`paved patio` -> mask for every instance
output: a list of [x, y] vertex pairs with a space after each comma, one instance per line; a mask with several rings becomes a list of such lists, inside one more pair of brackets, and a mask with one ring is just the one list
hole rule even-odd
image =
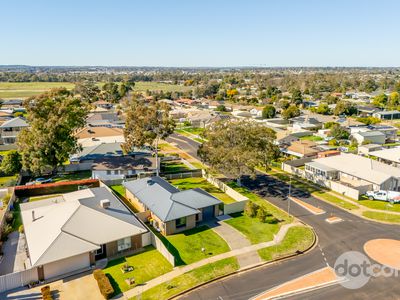
[[0, 262], [0, 275], [21, 271], [25, 269], [24, 263], [27, 258], [26, 250], [26, 243], [24, 235], [19, 233], [18, 231], [13, 231], [15, 232], [10, 233], [7, 240], [3, 245], [3, 250], [4, 254], [2, 259]]

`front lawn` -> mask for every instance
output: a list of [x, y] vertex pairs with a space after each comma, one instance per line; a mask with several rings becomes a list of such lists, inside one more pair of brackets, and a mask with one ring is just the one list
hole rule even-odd
[[313, 242], [315, 237], [313, 232], [310, 228], [303, 226], [296, 226], [288, 229], [288, 230], [284, 238], [280, 244], [261, 249], [258, 252], [260, 256], [263, 260], [267, 261], [299, 252], [305, 251], [311, 246]]
[[387, 211], [400, 212], [400, 203], [392, 204], [388, 202], [384, 201], [374, 200], [360, 200], [357, 202], [364, 206], [372, 209], [376, 209], [384, 211]]
[[400, 215], [381, 212], [370, 211], [366, 211], [362, 213], [363, 216], [374, 220], [387, 222], [394, 223], [400, 223]]
[[238, 270], [239, 266], [236, 258], [232, 257], [233, 258], [228, 258], [212, 263], [203, 266], [176, 277], [169, 281], [156, 286], [146, 291], [137, 297], [131, 298], [130, 300], [138, 299], [145, 300], [164, 300], [169, 299], [175, 295], [201, 284], [205, 283], [211, 280], [234, 272]]
[[[181, 258], [181, 264], [190, 264], [203, 259], [219, 254], [230, 251], [230, 249], [226, 242], [217, 234], [213, 230], [206, 226], [200, 226], [177, 234], [171, 235], [165, 237], [168, 241], [176, 250], [179, 254], [180, 260]], [[202, 248], [204, 248], [206, 252], [202, 253]], [[178, 266], [180, 263], [178, 262]]]
[[306, 136], [300, 137], [300, 140], [317, 141], [322, 141], [323, 139], [323, 138], [318, 136], [310, 135], [311, 136]]
[[[136, 284], [142, 284], [150, 280], [173, 270], [173, 266], [152, 246], [145, 247], [145, 251], [131, 256], [119, 258], [108, 262], [107, 266], [103, 271], [108, 276], [115, 291], [114, 296], [133, 287], [128, 285], [124, 280], [133, 277], [135, 280]], [[126, 264], [133, 267], [132, 271], [125, 273], [120, 269]]]
[[[250, 240], [252, 244], [256, 244], [273, 240], [275, 234], [279, 231], [280, 225], [272, 218], [267, 218], [265, 223], [260, 222], [258, 218], [252, 218], [247, 216], [242, 213], [231, 214], [233, 218], [226, 221], [225, 222], [232, 226], [243, 234]], [[270, 221], [270, 223], [267, 222]]]
[[213, 185], [211, 184], [205, 179], [201, 177], [196, 177], [192, 178], [178, 179], [169, 180], [170, 183], [176, 187], [181, 190], [185, 190], [197, 188], [200, 188], [204, 190], [220, 200], [221, 201], [227, 204], [236, 202], [235, 200], [219, 189]]

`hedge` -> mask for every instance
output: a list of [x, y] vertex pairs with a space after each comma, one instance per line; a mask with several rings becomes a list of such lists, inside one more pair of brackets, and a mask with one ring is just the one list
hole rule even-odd
[[99, 179], [85, 179], [83, 180], [68, 181], [62, 182], [52, 183], [32, 185], [24, 185], [15, 187], [15, 195], [19, 197], [23, 196], [25, 197], [43, 195], [55, 193], [65, 193], [74, 191], [78, 190], [78, 186], [87, 185], [91, 187], [99, 187]]
[[97, 282], [100, 290], [100, 292], [104, 297], [106, 299], [110, 299], [114, 293], [114, 290], [108, 278], [101, 269], [96, 269], [95, 271], [94, 269], [93, 275]]

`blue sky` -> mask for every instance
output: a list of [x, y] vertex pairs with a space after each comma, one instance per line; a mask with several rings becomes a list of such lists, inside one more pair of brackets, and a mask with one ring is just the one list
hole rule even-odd
[[380, 0], [375, 1], [363, 0], [245, 0], [241, 1], [229, 0], [159, 0], [130, 0], [98, 1], [84, 0], [38, 0], [32, 1], [0, 0], [2, 29], [0, 51], [0, 64], [59, 65], [114, 65], [137, 66], [345, 66], [400, 66], [400, 41], [399, 37], [400, 21], [398, 14], [400, 10], [400, 1]]

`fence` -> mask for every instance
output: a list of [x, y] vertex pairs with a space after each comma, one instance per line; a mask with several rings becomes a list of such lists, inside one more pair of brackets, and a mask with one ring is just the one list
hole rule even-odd
[[10, 290], [28, 285], [29, 283], [38, 281], [38, 273], [37, 268], [33, 268], [14, 273], [12, 273], [0, 276], [0, 292], [4, 292]]
[[201, 169], [197, 169], [195, 170], [191, 170], [186, 172], [176, 173], [166, 174], [162, 174], [162, 178], [163, 177], [169, 180], [174, 179], [181, 179], [195, 177], [201, 177], [202, 175], [202, 171]]
[[229, 196], [238, 202], [228, 204], [224, 204], [224, 214], [230, 214], [238, 212], [242, 212], [244, 210], [245, 206], [249, 199], [233, 189], [228, 186], [220, 180], [207, 173], [203, 170], [202, 172], [202, 176], [210, 183], [224, 192]]
[[84, 162], [86, 163], [81, 163], [64, 165], [64, 166], [59, 169], [60, 171], [71, 172], [84, 171], [91, 170], [93, 163], [91, 162]]
[[154, 247], [171, 263], [171, 265], [175, 267], [176, 266], [175, 257], [169, 252], [167, 248], [161, 240], [161, 239], [156, 236], [153, 232], [150, 232], [151, 236], [151, 242]]
[[10, 194], [11, 194], [7, 204], [6, 208], [1, 211], [0, 214], [0, 239], [2, 238], [3, 228], [5, 224], [6, 220], [6, 215], [10, 210], [14, 203], [15, 199], [15, 197], [14, 188], [7, 188], [1, 190], [7, 190], [5, 197], [6, 197]]

